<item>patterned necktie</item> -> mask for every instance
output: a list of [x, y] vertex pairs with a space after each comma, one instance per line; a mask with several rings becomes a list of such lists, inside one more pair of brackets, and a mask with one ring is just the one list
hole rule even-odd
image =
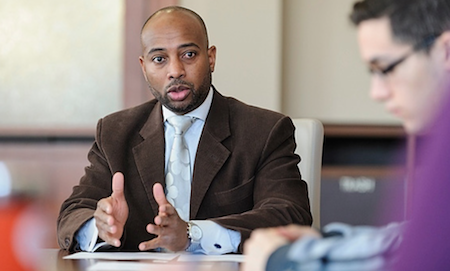
[[195, 120], [194, 118], [186, 116], [174, 116], [167, 119], [168, 123], [174, 127], [175, 131], [174, 139], [172, 148], [168, 162], [168, 165], [166, 177], [166, 182], [167, 200], [175, 207], [180, 218], [187, 222], [189, 219], [191, 184], [190, 155], [184, 140], [184, 134], [189, 128]]

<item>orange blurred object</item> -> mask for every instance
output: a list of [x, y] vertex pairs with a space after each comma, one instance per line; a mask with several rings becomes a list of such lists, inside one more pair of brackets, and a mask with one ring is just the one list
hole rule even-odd
[[45, 213], [38, 202], [29, 199], [15, 198], [8, 197], [6, 198], [0, 198], [0, 264], [1, 270], [16, 271], [29, 271], [38, 270], [40, 249], [44, 246], [48, 235], [48, 227]]

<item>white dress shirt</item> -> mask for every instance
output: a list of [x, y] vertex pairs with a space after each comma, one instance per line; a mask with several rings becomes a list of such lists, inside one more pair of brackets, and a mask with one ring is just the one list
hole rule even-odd
[[[189, 247], [188, 251], [196, 253], [213, 255], [222, 254], [233, 252], [237, 252], [241, 239], [240, 233], [236, 231], [227, 229], [212, 221], [206, 220], [193, 220], [193, 222], [199, 226], [203, 232], [203, 236], [199, 245]], [[212, 103], [213, 94], [213, 90], [210, 88], [207, 98], [199, 107], [184, 115], [196, 118], [196, 120], [186, 132], [184, 135], [184, 139], [188, 148], [190, 156], [191, 173], [193, 171], [197, 149], [202, 131]], [[95, 217], [84, 224], [77, 234], [76, 238], [82, 250], [92, 252], [107, 243], [97, 243], [98, 235], [98, 231], [95, 225]], [[165, 120], [176, 114], [163, 106], [162, 111], [164, 121], [165, 147], [165, 159], [166, 171], [174, 136], [174, 128]]]

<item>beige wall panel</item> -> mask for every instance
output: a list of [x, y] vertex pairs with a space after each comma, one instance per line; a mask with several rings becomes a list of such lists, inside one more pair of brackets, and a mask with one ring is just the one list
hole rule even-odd
[[283, 111], [294, 117], [313, 117], [329, 123], [398, 124], [397, 120], [387, 114], [382, 106], [369, 99], [369, 76], [366, 68], [360, 59], [356, 38], [356, 32], [348, 18], [354, 0], [285, 0], [284, 4], [283, 77]]
[[281, 107], [281, 46], [282, 38], [281, 31], [282, 1], [274, 0], [248, 0], [244, 1], [238, 0], [180, 0], [178, 4], [192, 9], [201, 15], [205, 21], [209, 32], [210, 44], [217, 46], [217, 56], [216, 69], [213, 75], [213, 83], [219, 91], [228, 96], [233, 96], [247, 103], [279, 111]]
[[79, 0], [75, 1], [63, 0], [0, 0], [0, 128], [24, 128], [37, 129], [60, 128], [93, 128], [99, 118], [122, 107], [123, 67], [123, 43], [124, 7], [123, 0]]

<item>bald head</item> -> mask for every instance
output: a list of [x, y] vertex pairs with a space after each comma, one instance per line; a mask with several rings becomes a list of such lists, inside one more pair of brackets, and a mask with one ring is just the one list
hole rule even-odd
[[[193, 21], [197, 22], [199, 29], [204, 37], [206, 43], [204, 47], [208, 48], [209, 44], [207, 31], [206, 26], [202, 18], [195, 12], [189, 9], [183, 7], [177, 6], [168, 6], [170, 7], [165, 7], [157, 11], [150, 16], [146, 21], [143, 26], [141, 30], [141, 43], [144, 49], [145, 46], [144, 43], [145, 36], [147, 35], [147, 31], [155, 21], [159, 21], [161, 18], [170, 18], [175, 19], [175, 18], [179, 19], [183, 21]], [[170, 24], [173, 21], [170, 19], [167, 20]]]

